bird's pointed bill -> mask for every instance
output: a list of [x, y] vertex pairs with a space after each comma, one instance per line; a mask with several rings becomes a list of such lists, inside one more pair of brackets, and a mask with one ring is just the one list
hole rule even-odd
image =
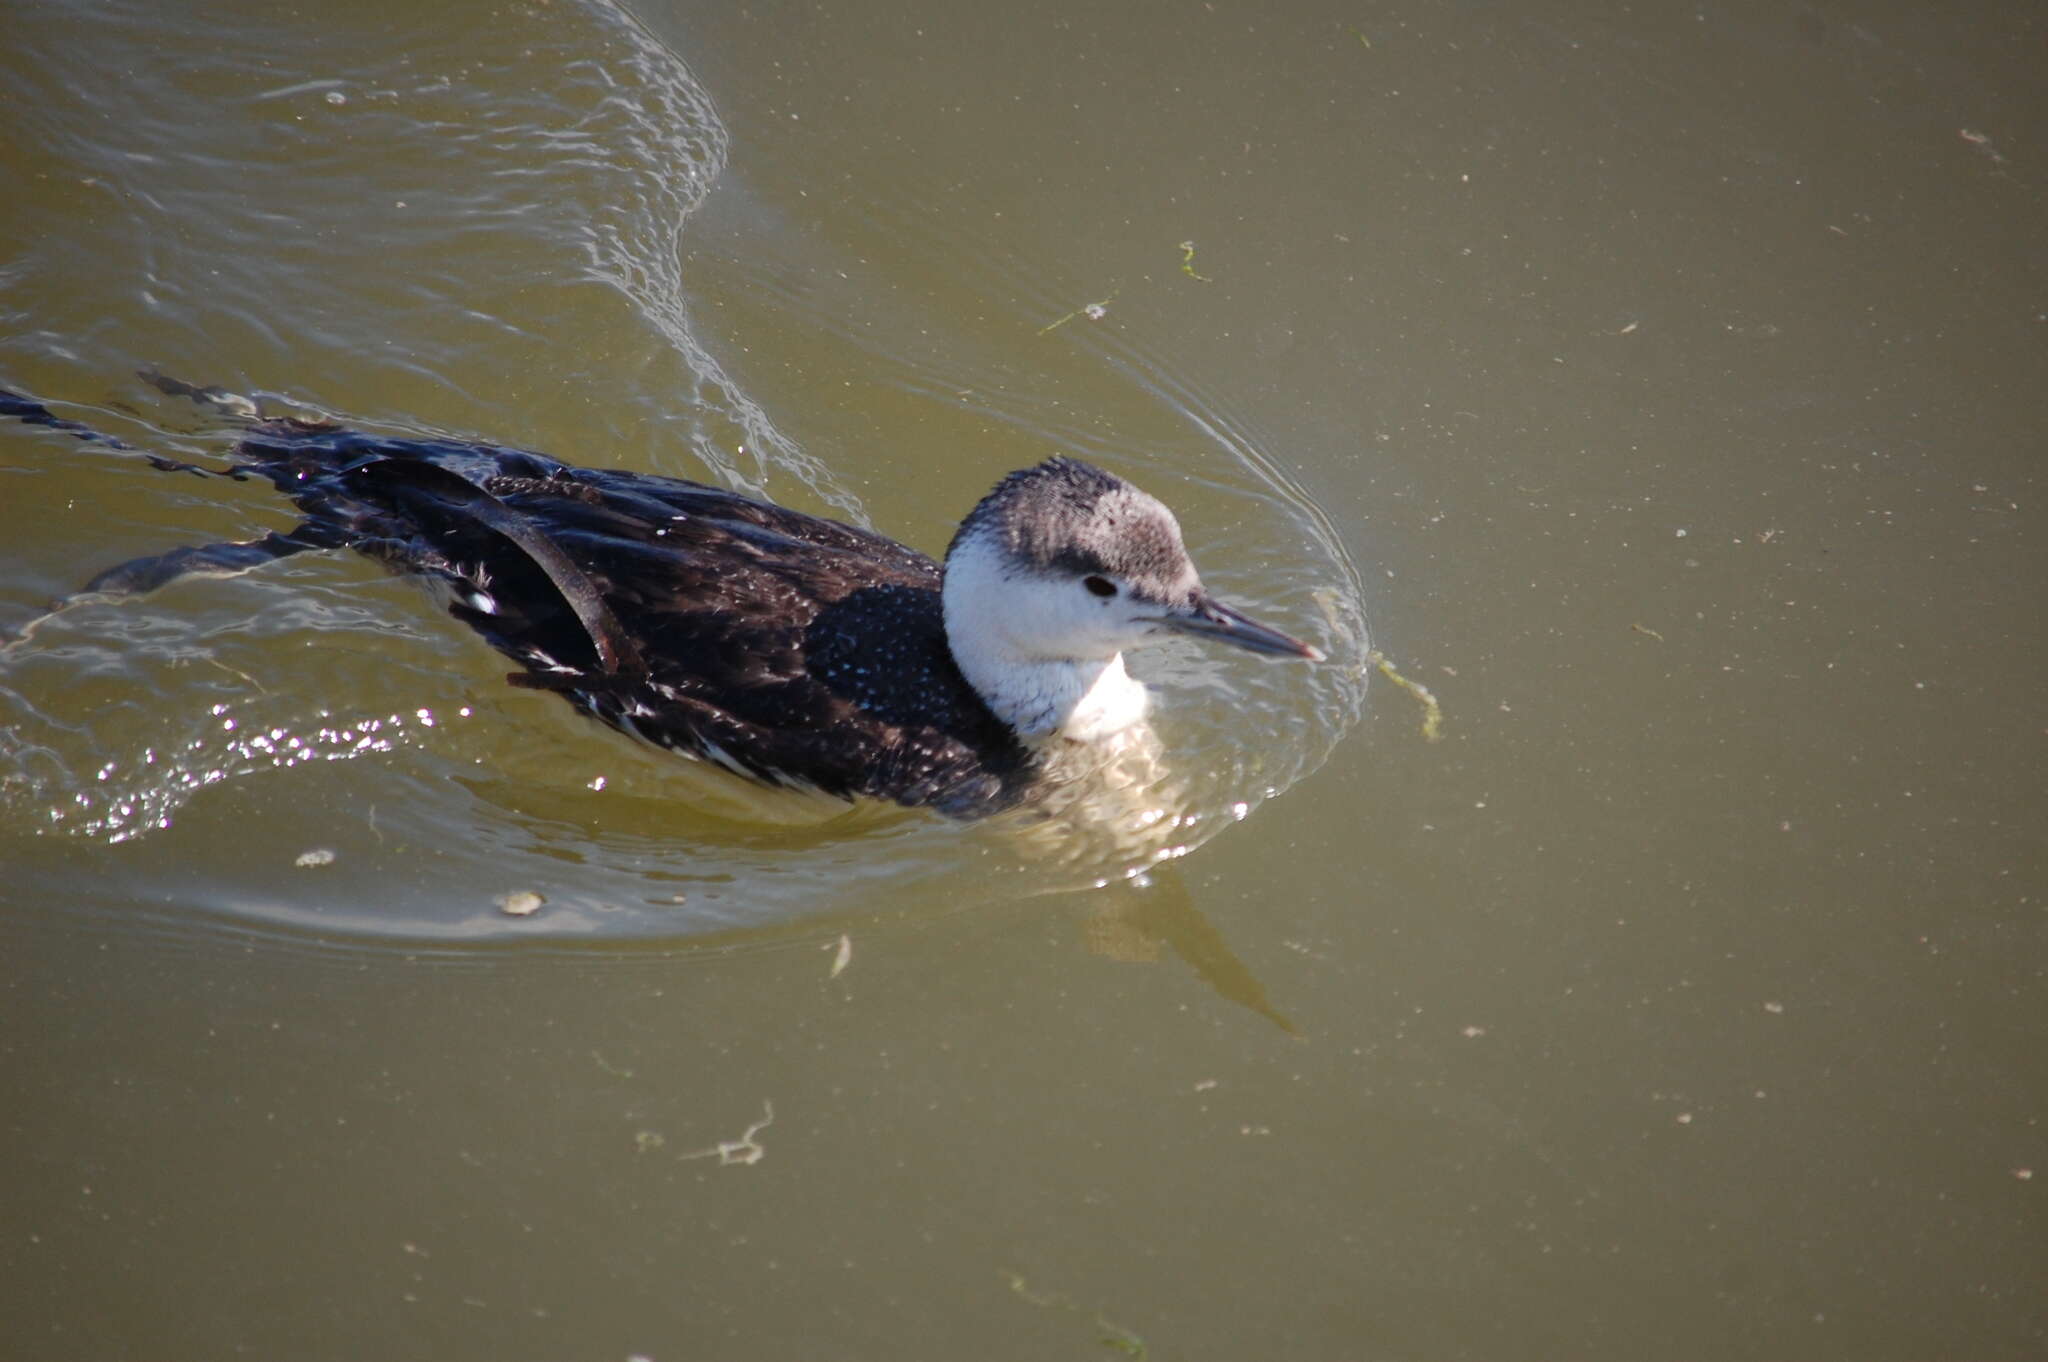
[[1257, 621], [1201, 592], [1188, 606], [1176, 609], [1162, 618], [1162, 623], [1174, 630], [1232, 644], [1256, 652], [1320, 662], [1327, 656], [1319, 649]]

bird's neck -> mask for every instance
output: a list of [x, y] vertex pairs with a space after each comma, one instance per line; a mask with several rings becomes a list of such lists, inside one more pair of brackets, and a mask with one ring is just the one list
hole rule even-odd
[[1098, 742], [1141, 722], [1149, 711], [1150, 697], [1144, 686], [1127, 673], [1120, 653], [1105, 659], [1033, 660], [1005, 654], [999, 648], [964, 646], [956, 639], [953, 651], [962, 672], [993, 713], [1025, 739], [1036, 740], [1058, 737], [1083, 742]]

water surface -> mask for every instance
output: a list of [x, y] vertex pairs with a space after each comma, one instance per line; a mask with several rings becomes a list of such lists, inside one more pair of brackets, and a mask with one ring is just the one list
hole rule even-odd
[[[913, 818], [833, 837], [723, 826], [671, 810], [660, 772], [558, 704], [495, 684], [503, 663], [373, 564], [320, 557], [53, 620], [1, 669], [5, 1143], [14, 1178], [1, 1327], [22, 1354], [520, 1357], [1085, 1356], [1138, 1345], [1151, 1357], [2033, 1357], [2043, 1349], [2042, 648], [2043, 196], [2036, 12], [2025, 6], [1677, 10], [1140, 6], [985, 13], [938, 7], [557, 4], [300, 13], [107, 4], [53, 6], [7, 50], [0, 163], [22, 189], [0, 222], [0, 377], [151, 450], [214, 459], [232, 434], [129, 377], [144, 362], [391, 430], [480, 435], [588, 462], [717, 480], [881, 527], [931, 551], [996, 474], [1061, 448], [1115, 466], [1175, 505], [1211, 585], [1282, 624], [1386, 651], [1446, 704], [1439, 744], [1394, 687], [1184, 651], [1156, 656], [1174, 751], [1193, 754], [1204, 818], [1147, 888], [1049, 893], [1099, 876]], [[290, 523], [267, 498], [19, 429], [0, 432], [0, 622], [12, 627], [113, 560]], [[519, 887], [549, 898], [530, 920], [495, 906]]]

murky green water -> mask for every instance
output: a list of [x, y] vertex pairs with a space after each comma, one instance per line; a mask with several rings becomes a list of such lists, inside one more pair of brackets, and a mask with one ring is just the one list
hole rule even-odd
[[[1172, 651], [1149, 661], [1182, 777], [1169, 835], [1130, 855], [1015, 843], [920, 817], [816, 833], [737, 827], [677, 809], [666, 769], [551, 701], [502, 686], [503, 661], [370, 563], [316, 557], [52, 619], [0, 658], [0, 1149], [13, 1173], [0, 1243], [0, 1337], [19, 1356], [578, 1357], [2032, 1357], [2048, 1346], [2044, 1007], [2041, 433], [2048, 423], [2038, 16], [2030, 8], [1620, 11], [1494, 7], [642, 7], [556, 2], [308, 11], [45, 5], [0, 55], [0, 379], [154, 451], [214, 459], [233, 433], [132, 378], [147, 362], [387, 429], [473, 434], [599, 464], [723, 480], [937, 548], [998, 473], [1062, 448], [1116, 467], [1174, 504], [1213, 586], [1360, 661], [1363, 632], [1444, 700], [1445, 739], [1423, 743], [1414, 702], [1377, 678]], [[264, 488], [177, 478], [47, 432], [0, 428], [0, 628], [121, 558], [291, 523]], [[1078, 887], [1182, 848], [1144, 889]], [[515, 919], [496, 900], [523, 888], [548, 903]]]

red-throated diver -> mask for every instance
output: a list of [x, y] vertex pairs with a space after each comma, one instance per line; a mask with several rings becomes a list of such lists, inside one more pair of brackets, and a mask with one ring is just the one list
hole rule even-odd
[[[1122, 652], [1163, 631], [1185, 632], [1267, 654], [1321, 660], [1320, 651], [1218, 603], [1202, 585], [1169, 509], [1122, 478], [1064, 456], [1006, 475], [960, 524], [944, 564], [866, 530], [682, 479], [576, 467], [530, 452], [458, 441], [374, 436], [322, 421], [256, 420], [234, 449], [229, 475], [266, 477], [304, 513], [299, 527], [250, 541], [185, 547], [101, 572], [86, 592], [134, 594], [190, 573], [234, 573], [307, 549], [351, 548], [443, 587], [451, 613], [520, 665], [513, 683], [558, 692], [586, 713], [640, 738], [770, 784], [980, 816], [1028, 799], [1050, 743], [1103, 741], [1141, 722], [1150, 698], [1123, 667]], [[118, 446], [119, 442], [0, 389], [0, 413]], [[146, 373], [159, 387], [246, 414], [250, 404]], [[211, 471], [152, 456], [159, 468]]]

